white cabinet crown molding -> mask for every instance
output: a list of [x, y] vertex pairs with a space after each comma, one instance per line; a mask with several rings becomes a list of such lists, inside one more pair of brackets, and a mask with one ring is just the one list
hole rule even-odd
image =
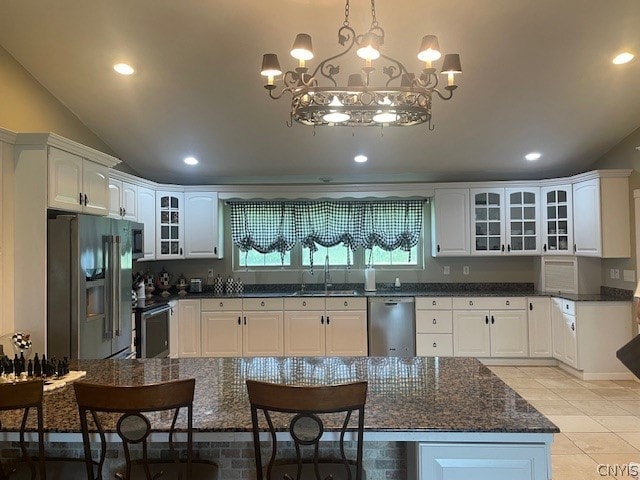
[[17, 133], [15, 145], [49, 145], [74, 154], [111, 168], [120, 163], [120, 159], [86, 146], [53, 133]]
[[17, 135], [16, 133], [6, 129], [2, 128], [0, 128], [0, 141], [7, 143], [14, 144], [16, 140]]

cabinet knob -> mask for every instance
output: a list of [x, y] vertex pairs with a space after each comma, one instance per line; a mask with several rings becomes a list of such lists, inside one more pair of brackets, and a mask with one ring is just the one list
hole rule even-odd
[[307, 302], [305, 301], [304, 301], [301, 303], [303, 304], [301, 305], [306, 307], [307, 306]]
[[438, 243], [437, 248], [437, 252], [440, 252], [440, 246]]
[[506, 302], [507, 307], [508, 306], [510, 305], [510, 301], [508, 299]]
[[434, 305], [435, 307], [437, 303], [434, 299], [432, 302], [433, 307]]
[[529, 304], [529, 310], [532, 311], [533, 309], [533, 305], [531, 301]]
[[348, 305], [348, 301], [344, 301], [344, 306], [347, 307]]
[[432, 323], [435, 325], [437, 324], [437, 320], [434, 318]]
[[219, 306], [222, 308], [223, 306], [223, 302], [220, 302]]
[[262, 300], [260, 305], [263, 307], [265, 306], [265, 302], [263, 301]]
[[473, 301], [469, 301], [469, 305], [472, 306], [473, 306]]
[[434, 349], [435, 348], [437, 348], [437, 344], [435, 341], [433, 344]]
[[571, 330], [574, 331], [575, 331], [575, 324], [573, 321], [571, 324]]

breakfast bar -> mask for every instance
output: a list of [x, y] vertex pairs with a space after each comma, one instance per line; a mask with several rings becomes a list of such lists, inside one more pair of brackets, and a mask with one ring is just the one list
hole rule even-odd
[[[550, 445], [559, 429], [476, 359], [427, 357], [397, 358], [367, 357], [256, 357], [252, 358], [203, 358], [124, 360], [87, 360], [72, 362], [72, 369], [87, 371], [86, 381], [124, 385], [149, 383], [196, 377], [194, 408], [194, 440], [205, 449], [218, 441], [227, 446], [236, 442], [244, 445], [235, 452], [238, 457], [251, 448], [251, 418], [245, 383], [247, 379], [302, 385], [345, 383], [360, 380], [369, 382], [365, 418], [365, 451], [369, 442], [405, 442], [408, 478], [441, 478], [446, 469], [472, 468], [474, 478], [495, 478], [498, 470], [512, 478], [541, 480], [550, 478]], [[78, 416], [72, 385], [45, 394], [44, 413], [47, 442], [81, 442]], [[0, 441], [13, 440], [19, 424], [17, 417], [3, 415]], [[158, 442], [167, 441], [161, 431], [156, 434]], [[335, 440], [330, 427], [325, 440]]]

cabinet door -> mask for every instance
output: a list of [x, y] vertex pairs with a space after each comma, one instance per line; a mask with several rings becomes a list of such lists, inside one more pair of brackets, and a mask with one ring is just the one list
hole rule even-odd
[[485, 357], [489, 357], [491, 353], [490, 342], [489, 311], [478, 310], [476, 311], [469, 311], [457, 310], [453, 312], [453, 350], [454, 356]]
[[123, 182], [119, 180], [113, 179], [109, 179], [109, 217], [118, 219], [122, 218], [122, 213], [123, 215], [121, 200], [122, 202], [122, 194]]
[[470, 240], [469, 189], [436, 189], [432, 206], [432, 256], [466, 256], [470, 254]]
[[541, 251], [540, 242], [540, 230], [539, 201], [540, 191], [539, 187], [530, 187], [528, 188], [505, 188], [506, 215], [506, 222], [505, 226], [506, 236], [507, 252], [512, 254], [525, 255], [539, 255]]
[[83, 196], [81, 199], [82, 189], [82, 176], [83, 160], [81, 157], [53, 147], [49, 147], [48, 170], [48, 207], [81, 212], [83, 207], [84, 201]]
[[543, 187], [541, 191], [542, 229], [542, 253], [551, 255], [556, 254], [565, 255], [573, 252], [573, 191], [570, 185], [563, 186]]
[[505, 216], [504, 211], [504, 189], [500, 188], [490, 188], [486, 189], [470, 189], [472, 222], [471, 243], [471, 253], [474, 255], [497, 255], [502, 254], [505, 250], [504, 220]]
[[238, 311], [232, 311], [212, 312], [202, 312], [202, 327], [201, 331], [202, 345], [202, 356], [209, 357], [237, 357], [242, 356], [243, 352], [242, 345], [242, 313]]
[[179, 300], [173, 300], [169, 302], [171, 308], [170, 312], [169, 337], [170, 340], [169, 345], [169, 358], [179, 358]]
[[553, 298], [551, 302], [552, 334], [552, 351], [553, 357], [561, 361], [565, 361], [565, 335], [564, 331], [565, 329], [562, 308], [562, 299], [557, 298]]
[[323, 311], [286, 311], [284, 317], [284, 356], [325, 356], [325, 317]]
[[160, 191], [156, 193], [157, 215], [156, 219], [157, 223], [156, 240], [156, 259], [179, 259], [184, 258], [183, 243], [184, 226], [183, 207], [184, 195], [180, 192], [164, 192]]
[[573, 209], [575, 254], [585, 256], [601, 256], [602, 252], [601, 231], [600, 200], [600, 179], [593, 179], [586, 181], [580, 182], [573, 185]]
[[571, 315], [564, 313], [563, 316], [563, 325], [564, 329], [563, 333], [564, 341], [564, 347], [565, 353], [563, 361], [574, 368], [578, 368], [578, 357], [577, 334], [577, 324], [575, 315]]
[[134, 221], [138, 221], [138, 207], [137, 209], [138, 201], [138, 186], [124, 182], [123, 182], [122, 186], [121, 205], [123, 209], [123, 218], [127, 220]]
[[327, 356], [367, 356], [368, 352], [367, 326], [366, 311], [326, 311], [326, 347], [325, 351]]
[[201, 331], [200, 304], [200, 300], [180, 300], [178, 303], [179, 317], [180, 321], [178, 325], [178, 353], [179, 357], [197, 357], [201, 355]]
[[108, 168], [103, 165], [95, 163], [85, 159], [83, 162], [83, 180], [82, 191], [84, 198], [84, 203], [83, 212], [99, 215], [108, 215], [109, 203], [109, 187]]
[[497, 357], [528, 357], [528, 337], [527, 318], [526, 311], [513, 310], [490, 311], [490, 335], [491, 355]]
[[528, 312], [529, 350], [529, 357], [553, 357], [552, 345], [551, 299], [546, 297], [528, 298]]
[[243, 317], [243, 344], [242, 352], [243, 356], [282, 356], [284, 352], [283, 317], [282, 311], [265, 311], [261, 312], [244, 312]]
[[185, 219], [185, 258], [220, 258], [219, 245], [218, 202], [218, 194], [214, 192], [187, 192], [185, 195], [185, 207], [184, 211]]
[[138, 222], [143, 223], [144, 227], [144, 260], [154, 260], [156, 256], [156, 207], [155, 192], [151, 189], [144, 187], [138, 187]]

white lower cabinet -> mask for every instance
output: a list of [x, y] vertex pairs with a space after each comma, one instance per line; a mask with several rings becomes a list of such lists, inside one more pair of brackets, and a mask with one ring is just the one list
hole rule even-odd
[[549, 458], [547, 446], [543, 444], [473, 443], [436, 443], [425, 443], [416, 444], [417, 480], [549, 480]]
[[207, 357], [217, 356], [220, 357], [235, 357], [242, 356], [242, 311], [204, 311], [201, 316], [202, 320], [202, 356]]
[[328, 298], [297, 297], [299, 298], [285, 298], [284, 333], [284, 356], [366, 356], [368, 352], [367, 333], [366, 298], [346, 298], [342, 297]]
[[527, 307], [529, 338], [529, 357], [542, 357], [549, 358], [553, 356], [552, 347], [552, 332], [551, 309], [551, 297], [531, 297], [527, 299]]
[[419, 356], [453, 356], [453, 333], [452, 299], [439, 297], [418, 297], [415, 299], [416, 319], [416, 354]]
[[527, 316], [525, 308], [525, 298], [521, 297], [496, 298], [487, 297], [477, 297], [473, 298], [453, 298], [453, 356], [494, 357], [528, 357], [528, 335]]
[[281, 308], [279, 311], [243, 311], [242, 346], [242, 356], [282, 356], [284, 352], [283, 329], [283, 313]]
[[179, 317], [178, 328], [178, 356], [183, 358], [188, 357], [197, 357], [201, 356], [201, 309], [200, 300], [186, 299], [178, 301], [178, 313]]

